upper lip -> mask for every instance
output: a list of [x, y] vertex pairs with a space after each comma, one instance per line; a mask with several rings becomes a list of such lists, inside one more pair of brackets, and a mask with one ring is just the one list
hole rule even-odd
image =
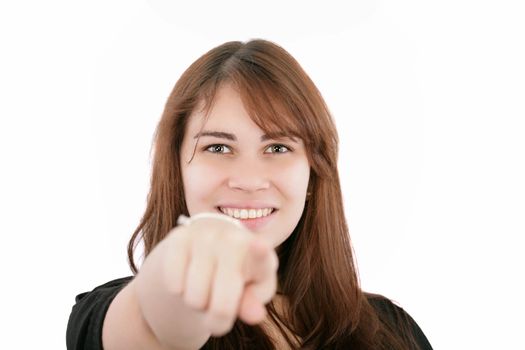
[[219, 204], [218, 203], [218, 207], [225, 208], [230, 208], [249, 209], [257, 209], [272, 208], [277, 209], [276, 205], [270, 203], [257, 201], [258, 202], [249, 202], [243, 201], [245, 202], [227, 202]]

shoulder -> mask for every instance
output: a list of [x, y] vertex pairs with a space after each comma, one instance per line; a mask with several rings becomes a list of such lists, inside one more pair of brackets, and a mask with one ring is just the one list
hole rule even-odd
[[391, 323], [397, 323], [408, 316], [409, 316], [407, 312], [401, 307], [395, 303], [390, 299], [380, 294], [368, 293], [364, 292], [365, 295], [369, 303], [374, 309], [378, 315], [383, 321], [387, 321]]
[[106, 313], [110, 304], [120, 290], [124, 288], [133, 278], [133, 276], [128, 276], [110, 281], [96, 287], [90, 291], [78, 294], [75, 298], [75, 303], [72, 307], [68, 322], [66, 333], [66, 341], [68, 349], [102, 349], [102, 327]]
[[77, 303], [83, 299], [87, 296], [93, 293], [99, 293], [97, 294], [106, 293], [110, 293], [113, 291], [119, 291], [129, 283], [133, 278], [133, 276], [124, 277], [112, 280], [96, 287], [92, 291], [85, 292], [78, 294], [75, 298], [75, 302]]
[[386, 324], [390, 328], [395, 331], [405, 334], [409, 334], [421, 349], [427, 350], [432, 348], [427, 338], [415, 320], [400, 306], [389, 298], [379, 294], [368, 293], [364, 292], [365, 295], [370, 305], [373, 307], [382, 323]]

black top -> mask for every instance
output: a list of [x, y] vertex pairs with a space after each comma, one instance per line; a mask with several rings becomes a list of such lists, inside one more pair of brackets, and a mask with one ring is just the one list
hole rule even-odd
[[[105, 316], [110, 304], [119, 291], [124, 288], [134, 277], [131, 276], [111, 281], [97, 287], [90, 292], [81, 293], [75, 297], [75, 304], [72, 308], [67, 327], [66, 336], [67, 350], [103, 350], [102, 343], [102, 328]], [[377, 311], [395, 324], [402, 318], [407, 321], [414, 337], [421, 350], [432, 350], [431, 346], [421, 329], [408, 313], [388, 299], [379, 295], [367, 294], [369, 302]]]

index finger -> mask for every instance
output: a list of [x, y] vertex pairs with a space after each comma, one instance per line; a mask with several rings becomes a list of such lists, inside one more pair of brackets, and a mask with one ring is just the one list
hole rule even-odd
[[256, 296], [261, 302], [265, 303], [270, 301], [275, 293], [277, 285], [277, 271], [279, 263], [276, 253], [268, 243], [259, 239], [255, 239], [250, 242], [247, 253], [247, 257], [244, 268], [243, 273], [247, 282], [253, 285], [253, 289]]

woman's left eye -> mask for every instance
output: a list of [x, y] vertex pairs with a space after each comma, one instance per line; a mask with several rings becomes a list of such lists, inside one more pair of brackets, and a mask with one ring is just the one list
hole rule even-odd
[[[273, 144], [268, 147], [273, 151], [269, 153], [286, 153], [290, 151], [291, 149], [287, 146], [280, 144]], [[278, 150], [283, 150], [281, 149], [286, 149], [286, 151], [280, 151]]]
[[223, 153], [224, 149], [228, 149], [230, 148], [226, 145], [222, 144], [214, 144], [206, 147], [205, 148], [206, 151], [217, 154], [224, 154], [231, 153], [231, 151], [229, 152], [224, 152]]

